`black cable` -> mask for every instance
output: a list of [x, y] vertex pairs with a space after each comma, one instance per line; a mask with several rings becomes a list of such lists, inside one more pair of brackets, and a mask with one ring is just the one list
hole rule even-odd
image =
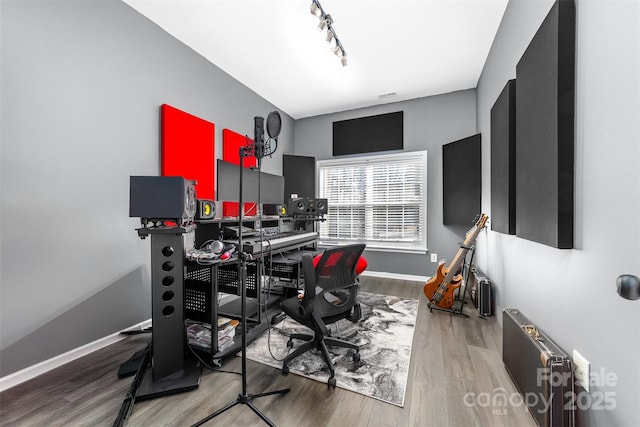
[[211, 366], [202, 359], [191, 345], [192, 344], [187, 344], [187, 346], [191, 352], [199, 361], [204, 367], [210, 370], [215, 372], [228, 373], [232, 374], [241, 375], [241, 373], [239, 372], [223, 370], [216, 367]]
[[[280, 362], [284, 361], [288, 356], [290, 353], [292, 349], [292, 347], [287, 346], [287, 350], [288, 349], [286, 354], [282, 359], [278, 359], [273, 353], [271, 347], [271, 329], [279, 330], [280, 332], [286, 336], [290, 337], [290, 333], [286, 332], [282, 329], [276, 328], [274, 326], [270, 326], [268, 329], [267, 346], [270, 354], [273, 360]], [[283, 321], [283, 323], [286, 319], [286, 317]]]

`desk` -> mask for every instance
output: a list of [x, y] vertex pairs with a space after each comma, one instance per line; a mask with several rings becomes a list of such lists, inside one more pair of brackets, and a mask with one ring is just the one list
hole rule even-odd
[[[238, 271], [239, 261], [237, 256], [224, 260], [216, 260], [204, 265], [186, 259], [186, 248], [194, 246], [196, 225], [173, 227], [163, 226], [142, 227], [136, 231], [141, 238], [151, 237], [152, 338], [151, 354], [152, 366], [144, 373], [135, 400], [143, 400], [168, 394], [191, 390], [199, 385], [200, 369], [196, 358], [191, 357], [185, 346], [186, 340], [185, 320], [191, 319], [212, 325], [211, 356], [213, 363], [241, 350], [241, 340], [235, 340], [234, 345], [223, 352], [218, 352], [217, 345], [218, 292], [222, 290], [239, 295]], [[257, 308], [261, 306], [263, 296], [261, 290], [262, 277], [256, 262], [277, 253], [283, 253], [316, 243], [317, 233], [311, 240], [288, 240], [286, 244], [253, 254], [245, 272], [247, 297], [256, 299]], [[268, 319], [261, 318], [261, 312], [257, 310], [257, 318], [249, 319], [254, 326], [240, 325], [247, 329], [247, 342], [251, 342], [269, 327]], [[228, 317], [241, 317], [225, 312]]]
[[[240, 285], [238, 281], [239, 261], [237, 257], [231, 260], [215, 261], [205, 264], [187, 261], [185, 281], [185, 318], [213, 325], [210, 354], [213, 363], [219, 365], [224, 358], [241, 350], [241, 341], [239, 335], [234, 341], [234, 345], [219, 352], [215, 326], [219, 315], [240, 320], [240, 309], [239, 298], [223, 306], [219, 305], [218, 294], [223, 292], [240, 296]], [[289, 232], [281, 234], [281, 238], [274, 236], [264, 239], [263, 251], [259, 251], [258, 238], [252, 237], [243, 242], [243, 248], [252, 247], [250, 258], [246, 264], [245, 285], [247, 299], [247, 325], [240, 325], [247, 328], [247, 343], [251, 342], [260, 336], [269, 326], [268, 316], [263, 316], [261, 308], [268, 303], [259, 284], [263, 282], [261, 273], [258, 269], [258, 263], [263, 260], [269, 269], [274, 263], [269, 261], [275, 255], [282, 255], [285, 260], [293, 250], [295, 255], [303, 247], [316, 243], [318, 233], [297, 233]]]

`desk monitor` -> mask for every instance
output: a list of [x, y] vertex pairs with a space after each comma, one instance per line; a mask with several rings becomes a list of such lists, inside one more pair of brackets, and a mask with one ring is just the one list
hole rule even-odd
[[[258, 180], [260, 177], [260, 203], [283, 203], [284, 185], [284, 177], [268, 173], [255, 171], [251, 169], [245, 168], [243, 172], [243, 202], [258, 202]], [[217, 199], [224, 201], [237, 201], [239, 197], [240, 167], [231, 163], [218, 159], [217, 164]]]

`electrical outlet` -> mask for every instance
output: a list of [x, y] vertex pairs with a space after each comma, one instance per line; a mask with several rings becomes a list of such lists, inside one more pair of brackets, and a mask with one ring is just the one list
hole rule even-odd
[[431, 253], [431, 262], [438, 262], [438, 258], [436, 253]]
[[573, 357], [574, 375], [576, 384], [582, 386], [586, 392], [589, 392], [590, 368], [590, 363], [581, 355], [574, 349], [573, 352]]

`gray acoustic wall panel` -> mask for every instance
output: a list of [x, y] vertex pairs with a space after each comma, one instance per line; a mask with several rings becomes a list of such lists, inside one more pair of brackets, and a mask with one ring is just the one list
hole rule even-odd
[[443, 145], [442, 151], [443, 161], [443, 225], [462, 225], [469, 226], [473, 225], [475, 219], [481, 212], [481, 134], [466, 138]]
[[284, 195], [285, 203], [291, 196], [291, 194], [296, 194], [300, 197], [304, 197], [315, 198], [316, 194], [316, 180], [315, 157], [301, 156], [285, 154], [283, 157]]
[[491, 230], [508, 234], [516, 234], [515, 223], [516, 219], [515, 194], [516, 185], [515, 180], [516, 163], [515, 156], [516, 120], [515, 115], [516, 81], [513, 79], [508, 81], [491, 109], [491, 140], [490, 144], [491, 160]]
[[575, 61], [575, 6], [572, 0], [559, 0], [553, 6], [536, 33], [517, 65], [516, 74], [516, 234], [520, 237], [558, 248], [573, 248], [574, 198], [574, 143]]

